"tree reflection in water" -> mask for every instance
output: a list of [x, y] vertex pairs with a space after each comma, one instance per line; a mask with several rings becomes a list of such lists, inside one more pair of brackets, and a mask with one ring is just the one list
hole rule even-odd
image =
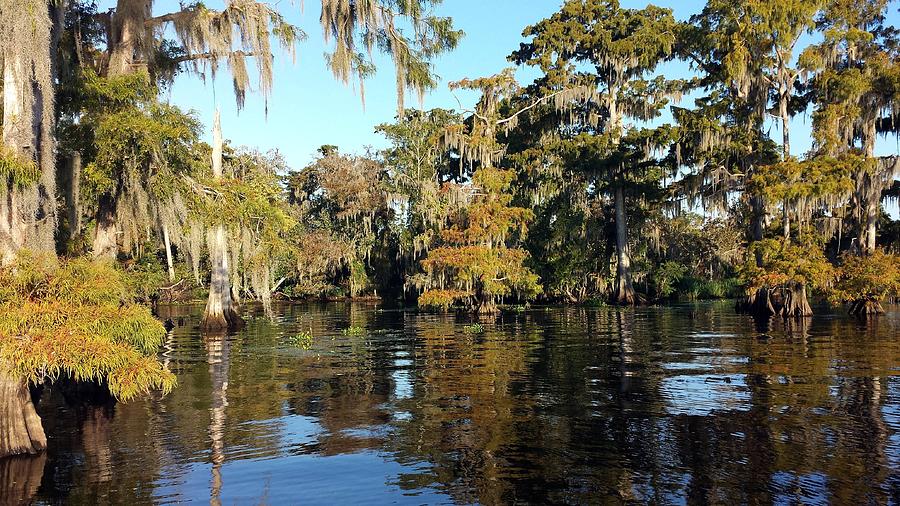
[[[167, 340], [167, 364], [179, 377], [179, 386], [171, 395], [94, 411], [70, 407], [57, 395], [46, 395], [38, 407], [52, 437], [45, 470], [41, 459], [1, 463], [0, 498], [57, 502], [149, 502], [276, 503], [309, 502], [510, 503], [692, 502], [709, 503], [887, 503], [900, 501], [900, 385], [898, 380], [900, 312], [865, 322], [825, 314], [786, 325], [782, 320], [756, 321], [734, 314], [727, 305], [627, 309], [552, 309], [505, 315], [484, 324], [484, 334], [465, 333], [463, 318], [380, 310], [369, 305], [284, 305], [276, 322], [252, 318], [244, 331], [229, 337], [200, 336], [195, 329], [200, 308], [161, 307], [161, 316], [184, 321]], [[288, 336], [309, 329], [316, 338], [310, 350], [292, 347]], [[363, 335], [343, 335], [342, 330], [352, 326], [367, 329]], [[9, 482], [12, 474], [29, 477], [24, 481]]]

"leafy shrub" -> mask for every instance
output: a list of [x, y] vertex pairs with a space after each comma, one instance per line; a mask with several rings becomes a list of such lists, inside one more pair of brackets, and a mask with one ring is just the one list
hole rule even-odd
[[467, 334], [482, 334], [485, 330], [482, 324], [478, 323], [474, 323], [476, 324], [468, 325], [464, 326], [464, 332]]
[[343, 329], [342, 334], [345, 336], [351, 336], [355, 337], [365, 335], [367, 330], [363, 327], [356, 326], [352, 326], [347, 328]]
[[302, 349], [306, 350], [310, 349], [313, 343], [314, 339], [311, 330], [307, 331], [303, 331], [291, 336], [287, 339], [287, 343], [291, 346]]
[[11, 265], [0, 269], [0, 360], [16, 375], [36, 384], [65, 375], [79, 381], [92, 381], [106, 384], [112, 395], [121, 400], [127, 400], [153, 389], [169, 390], [175, 385], [175, 377], [163, 367], [154, 356], [166, 333], [162, 325], [145, 306], [136, 305], [128, 293], [123, 275], [106, 262], [79, 259], [61, 263], [52, 257], [22, 255]]

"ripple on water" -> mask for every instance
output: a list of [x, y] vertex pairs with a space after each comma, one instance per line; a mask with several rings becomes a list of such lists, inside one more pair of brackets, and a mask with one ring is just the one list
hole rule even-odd
[[[18, 502], [91, 504], [102, 503], [342, 504], [683, 503], [825, 503], [860, 504], [897, 502], [900, 488], [900, 311], [863, 324], [840, 315], [823, 315], [795, 324], [753, 321], [733, 313], [730, 304], [627, 309], [539, 308], [482, 321], [484, 334], [465, 333], [470, 318], [380, 309], [366, 304], [276, 304], [277, 321], [251, 318], [242, 332], [224, 337], [201, 336], [195, 329], [203, 306], [159, 308], [183, 324], [167, 336], [161, 359], [178, 376], [179, 386], [170, 394], [113, 406], [71, 405], [57, 389], [44, 394], [38, 407], [51, 438], [47, 456], [23, 462], [0, 461], [0, 476], [21, 476], [40, 486], [14, 489], [0, 479], [0, 502], [12, 497]], [[291, 346], [289, 337], [308, 331], [315, 337], [308, 350]], [[365, 328], [364, 335], [343, 335], [348, 327]]]

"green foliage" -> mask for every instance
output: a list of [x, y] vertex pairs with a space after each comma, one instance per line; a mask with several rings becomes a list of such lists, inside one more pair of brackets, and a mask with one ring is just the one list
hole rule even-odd
[[124, 186], [132, 184], [128, 179], [133, 177], [159, 198], [172, 192], [177, 183], [171, 175], [192, 172], [197, 163], [197, 156], [193, 146], [199, 137], [200, 123], [192, 116], [184, 113], [173, 106], [153, 103], [141, 108], [131, 107], [99, 116], [95, 122], [93, 145], [95, 155], [84, 168], [85, 190], [87, 196], [94, 202], [105, 193], [114, 193], [126, 190]]
[[483, 325], [479, 323], [469, 325], [465, 325], [463, 329], [466, 334], [482, 334], [486, 331]]
[[13, 185], [19, 188], [24, 188], [37, 182], [40, 177], [40, 172], [36, 163], [31, 159], [26, 159], [14, 152], [4, 145], [0, 145], [0, 179], [11, 181]]
[[163, 368], [154, 356], [165, 334], [162, 324], [152, 316], [147, 308], [133, 303], [122, 275], [107, 263], [78, 260], [59, 263], [53, 258], [22, 255], [13, 265], [0, 269], [0, 357], [12, 373], [36, 383], [66, 375], [80, 381], [93, 381], [105, 383], [113, 395], [123, 401], [154, 389], [169, 390], [175, 385], [175, 377]]
[[689, 267], [674, 261], [666, 261], [653, 269], [651, 276], [652, 281], [655, 287], [658, 298], [668, 298], [675, 292], [679, 283], [689, 271]]
[[352, 326], [342, 330], [342, 334], [346, 336], [350, 336], [355, 337], [362, 336], [366, 334], [366, 329], [363, 327], [356, 326]]
[[305, 350], [307, 350], [311, 348], [314, 341], [314, 337], [312, 334], [311, 329], [307, 331], [303, 331], [296, 334], [287, 338], [286, 341], [288, 345]]
[[841, 262], [833, 289], [828, 296], [835, 303], [865, 300], [878, 302], [882, 301], [888, 296], [900, 294], [900, 256], [885, 253], [880, 249], [869, 255], [861, 256], [845, 253], [841, 256]]
[[144, 255], [139, 257], [133, 262], [123, 265], [124, 274], [123, 278], [126, 288], [126, 292], [137, 301], [147, 303], [159, 298], [160, 289], [169, 283], [168, 276], [162, 265], [155, 256]]
[[748, 182], [748, 190], [755, 194], [764, 196], [774, 202], [807, 203], [839, 198], [850, 193], [853, 189], [852, 175], [866, 162], [859, 156], [846, 155], [839, 158], [823, 157], [800, 161], [792, 159], [775, 164], [758, 167]]
[[396, 123], [379, 125], [376, 130], [384, 135], [392, 146], [381, 152], [388, 173], [387, 188], [397, 199], [399, 228], [397, 235], [401, 253], [413, 261], [429, 249], [438, 237], [441, 228], [454, 208], [452, 194], [443, 187], [442, 181], [459, 173], [452, 165], [451, 151], [443, 142], [448, 127], [462, 121], [457, 113], [442, 109], [434, 109], [427, 111], [409, 110]]
[[832, 287], [835, 277], [835, 268], [824, 255], [822, 244], [813, 238], [799, 243], [786, 244], [782, 241], [771, 239], [753, 242], [748, 251], [747, 258], [740, 270], [740, 276], [750, 294], [761, 288], [768, 288], [793, 284], [802, 284], [824, 292]]

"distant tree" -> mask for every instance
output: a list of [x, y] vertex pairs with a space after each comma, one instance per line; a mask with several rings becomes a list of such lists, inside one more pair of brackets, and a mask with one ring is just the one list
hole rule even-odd
[[448, 127], [445, 135], [447, 144], [459, 154], [461, 166], [472, 170], [471, 183], [459, 185], [446, 184], [446, 191], [452, 192], [466, 204], [450, 218], [451, 226], [442, 231], [440, 245], [430, 250], [421, 263], [425, 275], [414, 277], [413, 282], [422, 292], [419, 298], [420, 306], [446, 308], [459, 304], [478, 313], [495, 312], [497, 302], [505, 296], [515, 295], [527, 300], [540, 292], [537, 276], [526, 267], [527, 251], [510, 244], [514, 238], [522, 238], [527, 231], [527, 224], [534, 216], [530, 210], [510, 205], [512, 198], [509, 188], [514, 176], [513, 171], [497, 168], [505, 149], [497, 137], [499, 125], [506, 120], [500, 116], [500, 105], [519, 91], [511, 70], [494, 76], [451, 83], [450, 87], [481, 91], [481, 98], [466, 123]]
[[236, 309], [236, 303], [244, 293], [262, 302], [265, 313], [271, 316], [271, 298], [276, 272], [285, 272], [294, 247], [287, 238], [296, 224], [287, 207], [279, 173], [286, 170], [283, 161], [277, 152], [266, 154], [247, 149], [234, 150], [224, 145], [217, 113], [214, 123], [214, 141], [211, 152], [211, 171], [204, 171], [196, 178], [184, 177], [192, 225], [206, 232], [206, 244], [211, 272], [208, 301], [201, 326], [208, 330], [234, 329], [244, 324]]
[[420, 259], [437, 239], [439, 232], [445, 225], [453, 206], [449, 199], [449, 193], [442, 190], [444, 183], [458, 179], [460, 175], [458, 160], [443, 140], [448, 127], [461, 121], [460, 114], [442, 109], [433, 109], [428, 111], [410, 110], [394, 123], [379, 125], [376, 130], [385, 136], [391, 144], [389, 148], [382, 151], [390, 189], [400, 207], [399, 218], [401, 230], [398, 234], [401, 255], [413, 266]]
[[806, 48], [800, 56], [800, 66], [814, 75], [812, 90], [815, 107], [813, 122], [815, 148], [820, 154], [837, 158], [860, 159], [853, 174], [856, 185], [853, 195], [859, 252], [869, 254], [875, 251], [877, 230], [883, 192], [889, 189], [900, 174], [900, 161], [896, 156], [879, 158], [874, 155], [877, 135], [899, 131], [895, 115], [900, 95], [900, 38], [897, 28], [886, 24], [885, 14], [891, 2], [887, 0], [835, 0], [828, 3], [816, 22], [824, 40]]
[[568, 124], [575, 133], [574, 140], [597, 152], [590, 156], [599, 162], [594, 170], [607, 187], [615, 208], [616, 278], [613, 301], [622, 304], [633, 304], [636, 300], [632, 279], [626, 208], [626, 193], [631, 165], [614, 163], [625, 158], [617, 150], [628, 130], [625, 120], [647, 121], [656, 118], [667, 103], [667, 97], [678, 94], [680, 83], [667, 81], [662, 76], [648, 80], [648, 75], [674, 53], [677, 24], [670, 10], [652, 6], [640, 10], [622, 8], [617, 0], [566, 1], [557, 14], [525, 29], [523, 35], [529, 39], [512, 57], [516, 62], [540, 67], [545, 75], [539, 84], [547, 90], [559, 91], [572, 89], [556, 100], [575, 99], [582, 104], [571, 106], [578, 114], [569, 115]]
[[[388, 205], [388, 192], [385, 170], [379, 161], [369, 156], [342, 155], [335, 146], [323, 146], [320, 150], [321, 156], [305, 168], [288, 176], [288, 198], [300, 224], [298, 241], [308, 244], [312, 249], [308, 252], [298, 251], [296, 268], [300, 279], [327, 278], [334, 282], [333, 286], [346, 284], [346, 294], [352, 297], [371, 294], [374, 287], [371, 259], [380, 247], [386, 247], [381, 241], [394, 239], [388, 226], [394, 214]], [[314, 252], [318, 259], [311, 258], [309, 254]], [[328, 289], [322, 286], [320, 296]]]
[[748, 309], [752, 314], [763, 316], [803, 317], [813, 315], [808, 301], [807, 288], [812, 287], [826, 294], [834, 279], [834, 267], [824, 255], [820, 241], [807, 235], [805, 241], [794, 244], [772, 239], [766, 239], [754, 242], [750, 245], [748, 258], [741, 273], [753, 302]]
[[850, 314], [861, 316], [884, 313], [884, 309], [881, 304], [887, 297], [900, 295], [900, 257], [877, 249], [865, 257], [846, 252], [842, 255], [837, 277], [833, 290], [830, 295], [831, 300], [838, 303], [848, 303]]

